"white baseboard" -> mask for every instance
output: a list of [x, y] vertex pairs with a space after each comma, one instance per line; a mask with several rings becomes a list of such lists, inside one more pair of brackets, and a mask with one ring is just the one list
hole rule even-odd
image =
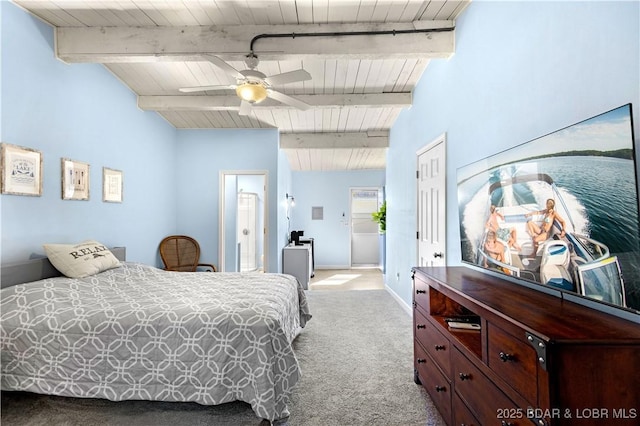
[[383, 269], [379, 265], [361, 266], [354, 267], [349, 265], [316, 265], [314, 269], [315, 270], [335, 270], [368, 269], [377, 269], [381, 270]]
[[316, 265], [313, 270], [347, 270], [352, 268], [348, 265]]
[[397, 293], [394, 291], [385, 283], [385, 288], [388, 293], [395, 299], [410, 317], [413, 317], [413, 310], [411, 306], [406, 303], [403, 299], [399, 297]]

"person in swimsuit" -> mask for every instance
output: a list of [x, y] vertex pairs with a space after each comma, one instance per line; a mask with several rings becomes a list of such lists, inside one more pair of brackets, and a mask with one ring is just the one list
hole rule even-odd
[[521, 251], [521, 247], [517, 244], [517, 233], [515, 228], [506, 228], [500, 227], [498, 220], [500, 219], [503, 221], [505, 220], [504, 216], [499, 212], [495, 205], [490, 205], [490, 215], [488, 220], [485, 226], [490, 231], [494, 231], [499, 239], [507, 242], [507, 245], [511, 247], [517, 251]]
[[536, 253], [540, 243], [548, 239], [550, 235], [549, 233], [553, 226], [554, 221], [558, 221], [562, 227], [560, 235], [561, 238], [565, 236], [565, 223], [561, 216], [555, 211], [555, 201], [549, 198], [546, 202], [546, 209], [525, 214], [525, 217], [529, 217], [533, 215], [544, 214], [542, 222], [540, 225], [531, 220], [527, 220], [527, 229], [533, 240], [534, 253]]
[[[505, 259], [504, 255], [505, 249], [504, 245], [496, 239], [496, 232], [489, 229], [486, 239], [484, 247], [485, 252], [492, 258], [500, 262], [505, 263]], [[512, 273], [506, 268], [501, 268], [496, 265], [492, 265], [492, 266], [509, 275]], [[487, 268], [489, 267], [488, 263], [485, 258], [484, 266]]]

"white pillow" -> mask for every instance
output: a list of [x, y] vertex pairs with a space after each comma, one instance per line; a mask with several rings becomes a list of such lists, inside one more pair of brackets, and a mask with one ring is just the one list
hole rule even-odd
[[55, 268], [64, 275], [71, 278], [83, 278], [121, 265], [118, 260], [105, 245], [93, 240], [89, 240], [76, 244], [44, 244], [43, 246], [48, 258]]

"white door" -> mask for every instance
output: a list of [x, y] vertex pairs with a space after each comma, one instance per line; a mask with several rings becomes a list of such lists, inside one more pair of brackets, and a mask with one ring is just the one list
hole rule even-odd
[[378, 267], [380, 263], [379, 234], [377, 222], [373, 220], [372, 213], [377, 211], [379, 206], [378, 197], [378, 189], [351, 189], [351, 267]]
[[445, 154], [446, 150], [446, 137], [444, 134], [417, 153], [418, 159], [418, 173], [417, 216], [418, 262], [419, 266], [446, 266], [445, 254], [446, 250], [446, 184], [445, 178], [446, 172]]

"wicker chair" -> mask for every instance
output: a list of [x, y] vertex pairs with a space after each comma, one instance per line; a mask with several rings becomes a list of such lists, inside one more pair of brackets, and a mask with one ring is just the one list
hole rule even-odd
[[161, 242], [159, 248], [161, 258], [165, 266], [165, 270], [171, 271], [190, 272], [196, 272], [198, 267], [208, 268], [212, 272], [216, 272], [216, 267], [212, 264], [199, 263], [200, 253], [200, 247], [197, 241], [191, 237], [180, 235], [174, 235], [164, 238]]

